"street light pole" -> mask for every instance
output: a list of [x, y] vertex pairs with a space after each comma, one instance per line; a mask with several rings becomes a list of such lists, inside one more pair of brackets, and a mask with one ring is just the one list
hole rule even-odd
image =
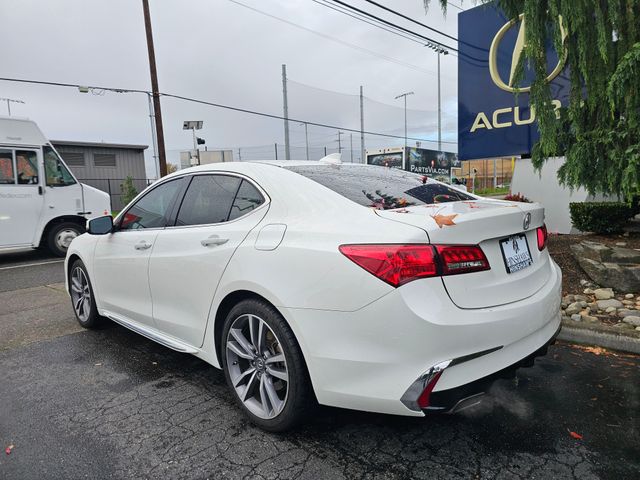
[[0, 98], [1, 101], [6, 101], [7, 104], [8, 116], [11, 116], [11, 111], [10, 104], [12, 103], [16, 103], [25, 104], [25, 102], [21, 100], [14, 99], [8, 98]]
[[298, 124], [300, 125], [304, 125], [305, 129], [305, 133], [306, 149], [306, 160], [309, 160], [309, 149], [308, 130], [308, 124], [305, 122]]
[[443, 48], [440, 44], [428, 42], [424, 45], [435, 51], [437, 55], [437, 82], [438, 104], [438, 150], [442, 152], [441, 125], [441, 64], [440, 55], [448, 55], [448, 49]]
[[404, 146], [406, 149], [407, 145], [407, 96], [412, 95], [415, 93], [413, 92], [406, 92], [396, 96], [395, 99], [398, 99], [402, 97], [404, 98], [404, 128], [405, 132], [404, 139]]

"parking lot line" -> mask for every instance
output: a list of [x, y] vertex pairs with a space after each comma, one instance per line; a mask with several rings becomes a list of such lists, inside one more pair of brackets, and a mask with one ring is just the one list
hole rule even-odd
[[53, 260], [51, 261], [47, 261], [34, 263], [17, 265], [8, 266], [4, 267], [0, 267], [0, 270], [4, 270], [20, 268], [36, 266], [51, 264], [59, 263], [63, 263], [65, 261], [63, 260]]

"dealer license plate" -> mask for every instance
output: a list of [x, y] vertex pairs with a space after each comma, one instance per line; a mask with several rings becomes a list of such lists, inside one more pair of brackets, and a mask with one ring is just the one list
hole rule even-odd
[[507, 272], [509, 274], [520, 271], [528, 267], [533, 263], [531, 255], [525, 235], [521, 234], [517, 235], [514, 235], [500, 241], [500, 245], [502, 252]]

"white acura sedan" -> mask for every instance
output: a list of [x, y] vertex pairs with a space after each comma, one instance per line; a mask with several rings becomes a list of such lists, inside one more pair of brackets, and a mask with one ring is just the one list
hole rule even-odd
[[391, 168], [342, 163], [327, 158], [317, 162], [249, 162], [206, 165], [176, 172], [149, 186], [115, 218], [103, 217], [89, 221], [88, 232], [72, 241], [66, 260], [67, 286], [78, 321], [88, 329], [106, 317], [171, 349], [196, 355], [222, 370], [238, 404], [255, 423], [270, 431], [282, 431], [297, 423], [314, 403], [391, 414], [421, 416], [428, 412], [453, 412], [474, 404], [491, 381], [532, 363], [556, 337], [560, 324], [561, 271], [547, 253], [544, 211], [540, 205], [483, 199], [415, 174]]

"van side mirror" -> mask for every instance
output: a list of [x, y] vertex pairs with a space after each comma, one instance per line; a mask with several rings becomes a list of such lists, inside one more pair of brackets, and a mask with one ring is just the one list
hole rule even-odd
[[109, 216], [103, 216], [93, 219], [88, 222], [88, 233], [92, 235], [103, 235], [111, 233], [113, 230], [113, 220], [112, 216], [108, 215]]

